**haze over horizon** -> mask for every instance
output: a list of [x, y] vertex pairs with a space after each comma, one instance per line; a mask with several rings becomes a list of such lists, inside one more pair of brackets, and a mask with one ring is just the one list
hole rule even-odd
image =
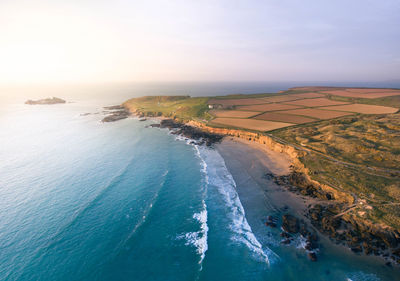
[[0, 7], [0, 84], [37, 83], [86, 83], [132, 81], [141, 82], [154, 81], [375, 81], [398, 80], [400, 71], [400, 2], [395, 0], [381, 1], [304, 1], [213, 1], [111, 1], [50, 1], [46, 0], [20, 1], [2, 0]]

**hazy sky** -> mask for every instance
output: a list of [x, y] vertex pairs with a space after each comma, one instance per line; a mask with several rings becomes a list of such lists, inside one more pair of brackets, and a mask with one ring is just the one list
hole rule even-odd
[[400, 78], [400, 0], [270, 0], [184, 1], [164, 0], [152, 1], [116, 0], [108, 1], [98, 0], [38, 1], [0, 0], [0, 83], [41, 82], [168, 81], [225, 81], [234, 80], [283, 81], [294, 80], [355, 81], [388, 80]]

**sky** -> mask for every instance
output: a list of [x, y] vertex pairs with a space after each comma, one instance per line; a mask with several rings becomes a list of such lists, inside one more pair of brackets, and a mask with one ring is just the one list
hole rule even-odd
[[51, 0], [0, 0], [0, 84], [77, 82], [172, 81], [379, 81], [400, 80], [400, 0], [242, 0], [204, 0], [200, 1], [152, 0], [143, 1], [125, 0], [71, 0], [67, 1]]

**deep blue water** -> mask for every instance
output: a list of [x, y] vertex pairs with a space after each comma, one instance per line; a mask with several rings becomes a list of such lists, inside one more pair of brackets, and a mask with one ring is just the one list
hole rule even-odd
[[[222, 158], [215, 150], [191, 145], [164, 130], [144, 128], [152, 121], [141, 122], [132, 118], [109, 124], [98, 122], [102, 118], [101, 103], [80, 102], [62, 105], [44, 106], [29, 106], [17, 103], [0, 106], [0, 280], [350, 280], [396, 280], [392, 273], [385, 274], [385, 269], [349, 263], [350, 257], [331, 256], [318, 263], [310, 263], [302, 252], [281, 246], [276, 236], [265, 233], [268, 229], [249, 224], [252, 220], [252, 209], [245, 210], [236, 190], [235, 183]], [[94, 115], [80, 116], [85, 112], [100, 113]]]

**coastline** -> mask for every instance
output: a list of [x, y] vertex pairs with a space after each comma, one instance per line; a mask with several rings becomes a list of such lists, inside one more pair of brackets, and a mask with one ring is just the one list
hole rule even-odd
[[[366, 257], [372, 255], [379, 257], [389, 266], [400, 264], [400, 259], [396, 258], [400, 250], [396, 248], [398, 237], [398, 232], [347, 215], [346, 210], [357, 204], [361, 204], [354, 195], [339, 188], [335, 188], [312, 179], [309, 175], [309, 171], [299, 159], [310, 152], [305, 148], [293, 145], [271, 135], [230, 128], [222, 128], [209, 126], [202, 121], [176, 119], [159, 114], [151, 114], [123, 104], [132, 114], [141, 118], [146, 117], [155, 118], [161, 122], [150, 126], [172, 129], [173, 133], [192, 139], [194, 144], [205, 144], [209, 146], [215, 146], [223, 154], [224, 147], [228, 147], [223, 158], [237, 159], [248, 164], [242, 164], [243, 167], [264, 167], [265, 170], [256, 169], [246, 172], [247, 179], [251, 178], [258, 186], [274, 186], [268, 192], [269, 200], [278, 204], [277, 208], [291, 208], [296, 218], [292, 219], [292, 223], [300, 225], [294, 233], [301, 233], [303, 237], [307, 237], [307, 249], [311, 251], [318, 248], [310, 238], [312, 234], [308, 229], [318, 230], [320, 237], [347, 250], [351, 249], [355, 253], [364, 252]], [[232, 153], [239, 144], [253, 149], [236, 156]], [[292, 237], [285, 235], [291, 231], [286, 230], [281, 236], [291, 241]], [[276, 226], [276, 222], [268, 220], [263, 223]], [[237, 177], [243, 170], [239, 172], [231, 172]], [[227, 138], [233, 142], [228, 146]], [[312, 256], [308, 255], [310, 259], [317, 260]], [[299, 232], [300, 228], [307, 231]]]
[[[236, 183], [236, 188], [241, 201], [247, 214], [251, 213], [247, 219], [252, 228], [259, 229], [257, 232], [262, 235], [268, 234], [268, 232], [274, 232], [276, 236], [282, 229], [269, 227], [264, 224], [268, 216], [280, 217], [284, 214], [291, 214], [303, 221], [306, 224], [307, 228], [318, 235], [318, 249], [316, 250], [319, 263], [320, 255], [323, 259], [322, 263], [325, 264], [330, 255], [334, 255], [349, 260], [356, 260], [366, 265], [380, 265], [384, 271], [390, 269], [386, 264], [386, 260], [379, 256], [359, 254], [353, 253], [349, 247], [336, 243], [325, 234], [321, 232], [312, 225], [310, 220], [307, 216], [310, 204], [323, 203], [323, 200], [302, 195], [288, 190], [283, 186], [277, 184], [270, 178], [264, 176], [268, 173], [272, 173], [278, 175], [284, 175], [290, 172], [291, 159], [288, 155], [274, 151], [262, 144], [238, 138], [226, 136], [221, 143], [215, 144], [214, 147], [223, 158], [226, 166]], [[298, 241], [294, 241], [286, 247], [291, 251], [299, 253], [302, 252], [304, 257], [308, 251], [304, 248], [304, 244], [299, 248]], [[256, 237], [263, 241], [265, 237]], [[281, 243], [275, 246], [281, 246], [285, 243]], [[391, 269], [396, 270], [397, 266]]]

